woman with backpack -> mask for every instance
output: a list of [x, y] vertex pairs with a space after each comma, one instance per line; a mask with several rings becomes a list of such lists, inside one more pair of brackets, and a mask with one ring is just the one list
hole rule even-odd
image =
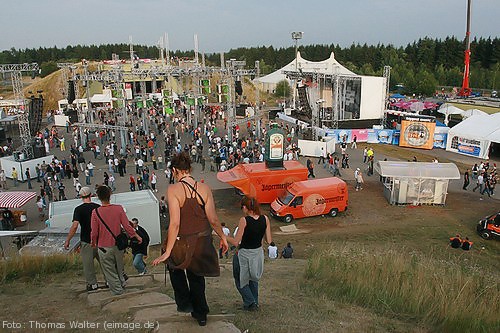
[[167, 237], [163, 246], [164, 253], [153, 261], [154, 266], [166, 261], [169, 269], [170, 279], [173, 289], [178, 312], [186, 312], [196, 319], [200, 326], [205, 326], [207, 322], [207, 316], [209, 309], [205, 294], [205, 277], [213, 277], [220, 276], [220, 270], [217, 253], [212, 242], [212, 229], [220, 236], [224, 254], [228, 249], [228, 245], [215, 209], [215, 205], [211, 189], [206, 184], [197, 182], [191, 175], [191, 160], [188, 152], [183, 152], [172, 157], [171, 166], [173, 175], [177, 183], [167, 187], [167, 196], [170, 219]]

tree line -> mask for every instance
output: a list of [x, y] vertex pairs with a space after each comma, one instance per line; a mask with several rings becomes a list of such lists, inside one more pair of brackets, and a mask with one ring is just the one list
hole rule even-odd
[[[382, 76], [383, 66], [391, 66], [391, 90], [398, 90], [403, 93], [432, 94], [438, 86], [461, 86], [464, 66], [463, 62], [465, 46], [463, 41], [453, 37], [442, 39], [423, 38], [403, 46], [396, 47], [390, 44], [369, 45], [353, 44], [347, 48], [332, 44], [303, 45], [299, 47], [302, 57], [312, 61], [326, 60], [333, 51], [338, 62], [357, 74]], [[130, 58], [128, 44], [117, 44], [68, 46], [64, 48], [52, 47], [18, 49], [14, 48], [0, 52], [0, 64], [38, 62], [42, 69], [42, 76], [49, 74], [57, 69], [56, 63], [61, 61], [100, 60], [111, 59], [112, 54], [117, 54], [123, 59]], [[470, 84], [472, 88], [498, 90], [500, 83], [500, 38], [474, 38], [471, 43], [471, 69]], [[261, 74], [265, 75], [284, 66], [293, 60], [295, 50], [293, 46], [276, 48], [272, 46], [233, 48], [224, 54], [225, 59], [245, 60], [249, 68], [253, 67], [256, 60], [260, 61]], [[159, 51], [156, 46], [134, 45], [134, 51], [140, 58], [159, 58]], [[205, 54], [206, 65], [220, 65], [220, 53]], [[170, 52], [171, 57], [190, 58], [194, 57], [194, 51], [177, 51]]]

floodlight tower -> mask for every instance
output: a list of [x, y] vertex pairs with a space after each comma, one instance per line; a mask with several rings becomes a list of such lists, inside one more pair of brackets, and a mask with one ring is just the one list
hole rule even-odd
[[470, 66], [470, 57], [471, 53], [470, 46], [470, 36], [471, 30], [470, 32], [471, 20], [471, 4], [472, 0], [468, 0], [467, 9], [467, 18], [466, 37], [465, 41], [466, 47], [464, 54], [464, 66], [465, 64], [464, 71], [463, 80], [461, 89], [458, 94], [460, 96], [466, 97], [470, 96], [472, 91], [469, 86]]
[[[297, 61], [298, 55], [298, 40], [302, 39], [303, 35], [303, 32], [292, 32], [291, 34], [292, 38], [295, 42], [295, 71], [298, 72], [298, 63], [297, 65], [298, 59]], [[296, 106], [296, 87], [297, 83], [295, 79], [294, 81], [293, 92], [293, 108], [297, 107]]]

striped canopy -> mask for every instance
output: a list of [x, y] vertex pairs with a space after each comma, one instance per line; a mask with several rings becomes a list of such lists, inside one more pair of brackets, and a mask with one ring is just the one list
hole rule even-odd
[[26, 204], [29, 201], [36, 196], [36, 192], [13, 191], [15, 192], [0, 192], [0, 208], [19, 208]]

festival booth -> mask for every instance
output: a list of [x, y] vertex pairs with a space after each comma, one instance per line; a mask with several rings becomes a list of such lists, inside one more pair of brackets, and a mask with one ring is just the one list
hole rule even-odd
[[[112, 194], [110, 204], [118, 204], [123, 206], [129, 219], [136, 218], [139, 220], [139, 224], [147, 231], [150, 237], [150, 245], [161, 244], [161, 233], [159, 213], [159, 204], [158, 200], [150, 190], [136, 191]], [[72, 224], [72, 220], [74, 208], [83, 202], [79, 199], [51, 202], [49, 206], [49, 222], [50, 226], [49, 230], [43, 230], [47, 233], [60, 234], [62, 241], [59, 246], [63, 244], [66, 236]], [[96, 197], [92, 197], [93, 202], [100, 204], [100, 202]]]
[[475, 115], [465, 119], [461, 122], [449, 130], [447, 139], [446, 150], [465, 155], [476, 157], [482, 159], [488, 159], [491, 143], [500, 143], [500, 113], [495, 114], [487, 115]]
[[452, 163], [405, 162], [399, 161], [378, 161], [375, 165], [375, 171], [380, 174], [383, 185], [384, 195], [391, 205], [400, 204], [404, 204], [419, 205], [423, 204], [444, 205], [446, 200], [448, 185], [450, 179], [460, 179], [460, 174], [456, 165]]
[[[14, 191], [12, 192], [0, 192], [0, 215], [2, 216], [2, 220], [0, 224], [0, 250], [1, 258], [6, 258], [10, 253], [9, 249], [11, 248], [13, 243], [20, 247], [25, 244], [31, 239], [32, 239], [37, 232], [33, 231], [4, 230], [23, 226], [27, 221], [26, 211], [11, 211], [11, 209], [18, 209], [22, 207], [36, 196], [36, 192]], [[5, 211], [8, 213], [4, 215]], [[6, 228], [8, 226], [11, 228]]]

